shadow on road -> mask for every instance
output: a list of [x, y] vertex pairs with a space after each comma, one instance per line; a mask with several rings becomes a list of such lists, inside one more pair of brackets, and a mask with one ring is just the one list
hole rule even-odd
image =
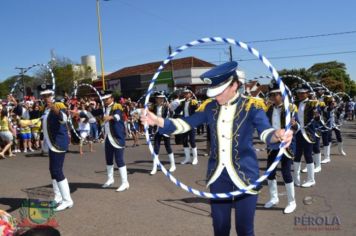
[[211, 216], [210, 211], [201, 208], [193, 205], [194, 204], [205, 204], [209, 205], [209, 199], [203, 198], [194, 197], [190, 197], [190, 198], [177, 199], [173, 199], [157, 200], [157, 202], [163, 205], [192, 214], [206, 217], [210, 217]]
[[283, 211], [284, 209], [285, 208], [278, 207], [266, 208], [265, 209], [264, 204], [260, 203], [257, 203], [256, 208], [256, 210], [272, 211]]
[[17, 210], [17, 209], [21, 208], [21, 207], [25, 200], [28, 200], [25, 198], [0, 198], [0, 204], [2, 205], [6, 205], [10, 207], [7, 209], [3, 209], [7, 212], [10, 213]]

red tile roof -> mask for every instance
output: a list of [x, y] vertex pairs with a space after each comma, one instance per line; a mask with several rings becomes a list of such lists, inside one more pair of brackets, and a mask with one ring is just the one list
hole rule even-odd
[[[121, 78], [135, 75], [148, 74], [154, 74], [162, 62], [158, 61], [159, 62], [154, 62], [128, 67], [123, 68], [104, 77], [107, 80]], [[211, 67], [215, 66], [215, 65], [206, 61], [193, 57], [186, 57], [184, 58], [176, 59], [172, 60], [174, 70], [189, 68], [198, 67]], [[164, 71], [168, 71], [172, 69], [169, 65], [165, 67]]]
[[[262, 92], [264, 96], [265, 96], [268, 91], [268, 85], [262, 85], [257, 81], [251, 81], [245, 84], [245, 90], [248, 91], [251, 95], [252, 96], [258, 96], [258, 94]], [[255, 87], [256, 87], [256, 90], [252, 91], [250, 90]]]

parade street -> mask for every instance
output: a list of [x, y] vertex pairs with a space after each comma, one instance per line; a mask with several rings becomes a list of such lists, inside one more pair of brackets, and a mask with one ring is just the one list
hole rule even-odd
[[[120, 184], [118, 171], [115, 167], [115, 185], [108, 189], [101, 189], [102, 185], [106, 180], [104, 149], [103, 144], [95, 144], [95, 153], [89, 153], [87, 145], [83, 156], [78, 155], [79, 146], [71, 145], [64, 165], [65, 173], [70, 181], [70, 187], [74, 203], [74, 207], [63, 212], [56, 213], [55, 218], [59, 225], [61, 235], [213, 235], [209, 200], [197, 197], [178, 188], [165, 177], [160, 170], [155, 176], [149, 176], [152, 166], [149, 150], [142, 136], [139, 147], [132, 147], [132, 141], [128, 140], [125, 152], [125, 159], [128, 170], [129, 190], [119, 193], [114, 191]], [[287, 199], [284, 185], [279, 170], [277, 176], [280, 203], [276, 207], [269, 209], [264, 209], [264, 205], [268, 200], [268, 189], [265, 182], [258, 200], [255, 222], [255, 235], [356, 235], [355, 211], [356, 207], [356, 162], [355, 157], [356, 147], [356, 122], [349, 121], [341, 127], [347, 158], [338, 154], [335, 142], [331, 150], [331, 162], [322, 166], [322, 171], [316, 174], [316, 185], [311, 188], [304, 188], [296, 187], [297, 208], [295, 212], [287, 215], [283, 214]], [[29, 196], [29, 190], [47, 189], [48, 194], [52, 192], [48, 167], [48, 158], [32, 153], [22, 154], [0, 161], [0, 183], [1, 189], [0, 208], [8, 212], [19, 220], [20, 215], [19, 211], [23, 203]], [[199, 162], [198, 166], [177, 164], [185, 157], [181, 145], [172, 145], [176, 156], [177, 170], [172, 174], [184, 183], [199, 190], [209, 192], [205, 185], [205, 180], [208, 157], [205, 156], [206, 134], [197, 136]], [[266, 165], [266, 151], [258, 152], [260, 169], [264, 172]], [[162, 144], [160, 160], [168, 167], [168, 157]], [[264, 148], [256, 138], [256, 148]], [[306, 173], [301, 173], [301, 181], [306, 180]], [[236, 235], [233, 222], [231, 235]]]

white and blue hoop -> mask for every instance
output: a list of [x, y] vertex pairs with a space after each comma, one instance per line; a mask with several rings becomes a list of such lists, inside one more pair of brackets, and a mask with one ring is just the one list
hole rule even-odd
[[[81, 87], [88, 87], [96, 93], [100, 100], [102, 106], [103, 114], [105, 114], [105, 108], [104, 103], [99, 91], [93, 86], [90, 84], [85, 83], [81, 83], [81, 84], [76, 85], [74, 89], [72, 97], [76, 97], [78, 92], [78, 89]], [[68, 122], [73, 132], [80, 141], [82, 138], [78, 133], [76, 129], [74, 127], [72, 119], [72, 115], [70, 113], [69, 117]], [[100, 133], [97, 135], [100, 136], [101, 134], [103, 129], [100, 129]]]
[[[47, 69], [47, 70], [50, 74], [52, 81], [52, 88], [55, 92], [55, 77], [53, 72], [51, 68], [48, 64], [34, 64], [28, 67], [24, 70], [23, 74], [25, 74], [30, 70], [36, 67], [43, 67]], [[10, 90], [10, 95], [12, 95], [15, 90], [21, 79], [21, 76], [19, 75], [15, 82], [12, 86]]]
[[[276, 69], [272, 65], [267, 58], [262, 55], [255, 49], [242, 42], [230, 38], [214, 37], [207, 38], [202, 38], [191, 42], [179, 47], [164, 60], [159, 67], [153, 77], [149, 85], [146, 95], [144, 107], [144, 114], [147, 114], [148, 107], [147, 105], [155, 83], [159, 75], [167, 64], [178, 54], [187, 49], [200, 44], [209, 43], [222, 43], [235, 45], [249, 52], [258, 58], [269, 70], [279, 86], [282, 94], [286, 113], [285, 123], [286, 124], [286, 131], [290, 130], [291, 124], [291, 113], [289, 109], [289, 100], [287, 91], [283, 82], [280, 78]], [[252, 184], [243, 189], [227, 193], [212, 193], [200, 191], [186, 185], [178, 180], [169, 172], [165, 168], [154, 153], [153, 147], [148, 132], [148, 124], [144, 123], [146, 140], [153, 159], [155, 159], [162, 171], [170, 181], [174, 183], [178, 187], [197, 196], [214, 199], [222, 199], [231, 198], [246, 193], [260, 185], [276, 167], [281, 159], [283, 154], [285, 144], [281, 142], [279, 152], [275, 160], [262, 176]]]

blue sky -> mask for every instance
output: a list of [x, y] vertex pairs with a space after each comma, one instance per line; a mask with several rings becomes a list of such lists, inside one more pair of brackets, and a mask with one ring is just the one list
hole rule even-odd
[[[167, 1], [159, 0], [142, 1], [134, 0], [111, 0], [101, 2], [105, 72], [112, 72], [126, 66], [162, 60], [167, 56], [169, 44], [175, 47], [198, 38], [210, 36], [230, 37], [242, 41], [248, 41], [351, 31], [356, 31], [356, 2], [349, 0], [301, 0], [297, 1], [275, 0], [268, 1], [254, 0], [247, 1], [235, 0], [204, 1], [196, 0]], [[57, 56], [69, 58], [79, 63], [82, 55], [92, 54], [97, 56], [97, 66], [100, 71], [96, 10], [94, 0], [0, 0], [0, 81], [16, 73], [15, 66], [25, 67], [38, 63], [47, 63], [50, 58], [50, 50], [54, 49]], [[344, 35], [306, 39], [251, 44], [268, 58], [312, 54], [349, 51], [356, 51], [356, 33]], [[352, 79], [356, 80], [356, 53], [297, 58], [270, 59], [276, 69], [309, 67], [315, 63], [336, 60], [345, 63]], [[227, 45], [210, 45], [197, 49], [188, 50], [179, 56], [196, 56], [208, 61], [219, 63], [228, 60]], [[267, 70], [259, 61], [245, 61], [240, 63], [241, 68], [245, 70], [248, 78], [252, 79], [257, 76], [269, 74]], [[234, 46], [233, 51], [233, 59], [245, 59], [252, 58], [248, 53]]]

